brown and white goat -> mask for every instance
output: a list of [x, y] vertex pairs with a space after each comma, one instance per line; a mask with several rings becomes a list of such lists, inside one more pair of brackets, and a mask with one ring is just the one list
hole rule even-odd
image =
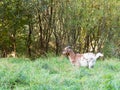
[[65, 47], [62, 53], [64, 55], [68, 56], [69, 59], [72, 65], [79, 67], [81, 66], [85, 66], [89, 68], [92, 68], [94, 66], [97, 59], [98, 58], [101, 56], [102, 58], [103, 54], [102, 53], [98, 53], [96, 54], [92, 53], [88, 53], [80, 54], [79, 53], [75, 54], [71, 48], [70, 47], [70, 46], [66, 47]]

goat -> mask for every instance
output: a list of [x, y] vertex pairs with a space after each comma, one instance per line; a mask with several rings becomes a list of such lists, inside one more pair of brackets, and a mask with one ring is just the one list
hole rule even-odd
[[92, 68], [95, 64], [96, 60], [101, 56], [102, 58], [103, 54], [102, 53], [98, 53], [96, 54], [92, 53], [88, 53], [80, 54], [79, 53], [75, 54], [71, 48], [70, 47], [70, 46], [66, 47], [65, 47], [62, 53], [62, 54], [67, 56], [69, 59], [72, 65], [79, 67], [82, 66], [87, 66], [88, 68]]

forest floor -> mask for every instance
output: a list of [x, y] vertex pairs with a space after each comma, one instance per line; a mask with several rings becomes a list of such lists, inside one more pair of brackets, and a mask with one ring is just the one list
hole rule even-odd
[[120, 61], [117, 59], [112, 59], [98, 60], [95, 65], [94, 68], [90, 69], [89, 69], [85, 67], [76, 68], [72, 66], [67, 58], [63, 57], [51, 57], [47, 58], [39, 58], [33, 61], [30, 60], [25, 58], [1, 58], [0, 61], [0, 90], [120, 90]]

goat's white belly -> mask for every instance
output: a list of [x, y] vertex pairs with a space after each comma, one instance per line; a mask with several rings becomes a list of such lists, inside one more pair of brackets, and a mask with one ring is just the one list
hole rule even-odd
[[80, 60], [80, 66], [87, 66], [88, 64], [86, 60]]

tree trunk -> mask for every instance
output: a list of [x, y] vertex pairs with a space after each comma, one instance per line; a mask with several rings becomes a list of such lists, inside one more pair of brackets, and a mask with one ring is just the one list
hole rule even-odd
[[40, 37], [39, 37], [40, 49], [43, 49], [43, 32], [42, 28], [41, 17], [38, 11], [38, 15], [39, 25], [39, 33]]
[[[27, 42], [27, 52], [29, 57], [31, 57], [31, 45], [32, 41], [31, 38], [33, 27], [32, 23], [31, 25], [31, 19], [29, 22], [29, 29]], [[32, 17], [28, 16], [28, 20], [29, 19]]]
[[10, 35], [12, 44], [12, 52], [10, 53], [14, 53], [14, 57], [16, 57], [16, 30], [14, 29], [13, 33]]

